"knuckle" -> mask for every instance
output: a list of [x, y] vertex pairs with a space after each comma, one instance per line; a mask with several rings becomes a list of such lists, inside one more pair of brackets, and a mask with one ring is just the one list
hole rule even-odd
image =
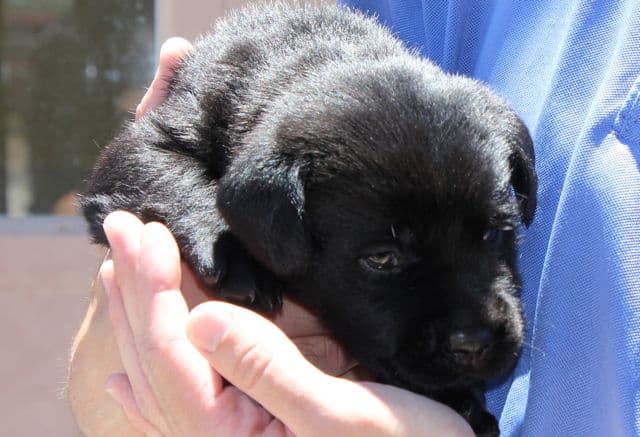
[[146, 335], [139, 341], [138, 348], [138, 356], [142, 369], [147, 375], [151, 377], [156, 375], [159, 369], [165, 363], [171, 363], [173, 359], [177, 356], [185, 345], [186, 340], [182, 338], [170, 337], [160, 337], [153, 335]]
[[270, 350], [261, 343], [254, 343], [249, 346], [240, 352], [232, 372], [231, 378], [233, 383], [244, 391], [251, 393], [258, 387], [259, 383], [265, 379], [268, 375], [269, 369], [273, 360], [273, 356]]

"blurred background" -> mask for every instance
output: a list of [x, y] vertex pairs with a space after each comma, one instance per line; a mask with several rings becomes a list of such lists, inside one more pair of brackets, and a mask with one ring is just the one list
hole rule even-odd
[[105, 251], [88, 243], [83, 222], [76, 214], [74, 195], [83, 190], [85, 180], [98, 153], [118, 131], [124, 120], [132, 120], [135, 107], [153, 77], [159, 44], [173, 34], [192, 39], [209, 28], [217, 17], [247, 1], [238, 0], [0, 0], [0, 343], [3, 347], [3, 357], [0, 361], [0, 376], [3, 381], [3, 393], [0, 399], [0, 436], [80, 436], [71, 416], [64, 393], [70, 344], [88, 303], [91, 285]]
[[101, 147], [107, 143], [130, 113], [152, 76], [154, 61], [154, 0], [3, 0], [1, 4], [2, 23], [1, 50], [2, 97], [0, 159], [0, 212], [13, 216], [36, 214], [74, 215], [72, 194], [83, 189], [83, 182]]

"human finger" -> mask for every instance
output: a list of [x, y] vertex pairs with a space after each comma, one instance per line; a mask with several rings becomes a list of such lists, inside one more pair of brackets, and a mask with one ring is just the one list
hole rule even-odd
[[[115, 309], [114, 330], [124, 366], [133, 387], [138, 406], [146, 417], [168, 417], [167, 412], [175, 408], [185, 408], [189, 411], [208, 406], [207, 402], [217, 394], [222, 384], [220, 378], [212, 372], [208, 364], [186, 338], [184, 330], [188, 309], [179, 289], [181, 278], [179, 252], [175, 241], [167, 228], [159, 223], [151, 223], [144, 225], [133, 215], [123, 212], [116, 212], [108, 215], [104, 225], [111, 247], [118, 293], [110, 301], [110, 307]], [[194, 388], [204, 399], [197, 399], [192, 394]], [[118, 330], [117, 326], [127, 326], [129, 336], [125, 335], [126, 327]]]
[[109, 214], [104, 220], [103, 227], [106, 236], [109, 242], [114, 269], [117, 273], [116, 279], [118, 286], [122, 289], [129, 289], [136, 286], [134, 273], [136, 268], [140, 249], [140, 241], [143, 224], [139, 219], [132, 214], [124, 211], [116, 211]]
[[232, 384], [255, 400], [283, 423], [294, 435], [308, 437], [331, 435], [407, 436], [471, 435], [469, 425], [449, 407], [419, 395], [395, 387], [372, 383], [357, 383], [326, 375], [306, 360], [284, 333], [268, 320], [249, 310], [222, 302], [207, 302], [193, 309], [187, 325], [187, 332], [190, 339], [216, 370]]
[[[140, 313], [133, 315], [138, 321], [133, 327], [141, 362], [152, 384], [162, 396], [169, 409], [174, 406], [188, 407], [190, 403], [194, 403], [193, 391], [197, 388], [205, 396], [214, 397], [220, 392], [222, 385], [221, 379], [211, 372], [210, 366], [194, 348], [186, 336], [184, 328], [189, 314], [189, 310], [179, 288], [181, 280], [178, 248], [174, 238], [166, 227], [158, 223], [150, 223], [144, 226], [142, 233], [140, 255], [138, 263], [140, 281], [138, 299]], [[195, 405], [201, 405], [200, 401], [195, 399]]]
[[[393, 428], [393, 416], [382, 400], [369, 396], [367, 391], [350, 382], [331, 377], [323, 373], [306, 360], [291, 341], [274, 325], [266, 319], [248, 310], [222, 302], [207, 302], [193, 309], [187, 327], [187, 333], [194, 344], [220, 374], [232, 384], [254, 399], [284, 423], [295, 435], [304, 436], [339, 435], [346, 433], [345, 422], [354, 417], [354, 402], [365, 423], [369, 416], [377, 418], [379, 424]], [[365, 426], [362, 435], [369, 435]], [[353, 426], [351, 431], [356, 430], [358, 425]], [[336, 420], [327, 420], [328, 415]]]
[[[127, 285], [120, 290], [114, 279], [115, 292], [109, 295], [124, 298], [115, 300], [118, 311], [115, 322], [129, 328], [125, 331], [134, 340], [125, 342], [121, 352], [128, 378], [125, 382], [122, 376], [115, 375], [109, 390], [142, 432], [149, 423], [164, 436], [198, 435], [210, 435], [213, 429], [225, 436], [240, 430], [240, 435], [250, 435], [249, 430], [283, 430], [264, 409], [243, 393], [231, 386], [223, 390], [221, 378], [186, 337], [184, 319], [188, 312], [187, 306], [178, 288], [180, 284], [180, 263], [177, 245], [168, 229], [159, 223], [148, 223], [139, 232], [129, 233], [122, 225], [127, 224], [128, 217], [116, 216], [106, 226], [114, 238], [113, 264], [120, 263], [122, 269], [114, 274], [129, 277], [121, 282]], [[122, 251], [118, 244], [128, 244], [137, 247], [137, 257], [129, 257], [126, 264], [120, 258]], [[129, 237], [139, 239], [138, 247], [128, 241]]]
[[127, 317], [120, 289], [116, 282], [113, 260], [107, 260], [101, 265], [100, 275], [108, 300], [108, 310], [113, 332], [119, 352], [123, 368], [135, 386], [132, 395], [135, 394], [136, 400], [136, 405], [148, 414], [159, 416], [159, 407], [152, 393], [152, 389], [139, 362], [136, 344], [131, 326]]
[[[134, 332], [138, 335], [149, 332], [150, 312], [153, 308], [151, 301], [159, 291], [169, 291], [158, 298], [169, 298], [176, 306], [170, 315], [183, 318], [182, 323], [189, 312], [179, 290], [181, 280], [180, 257], [177, 245], [170, 233], [165, 227], [157, 223], [144, 224], [132, 214], [122, 211], [117, 211], [108, 215], [103, 224], [111, 248], [117, 284], [123, 292], [122, 296], [128, 322]], [[153, 235], [149, 235], [150, 228]], [[162, 323], [159, 327], [166, 326]], [[145, 246], [143, 250], [143, 239]]]
[[154, 79], [136, 109], [136, 119], [138, 119], [150, 110], [156, 107], [166, 99], [169, 89], [170, 81], [181, 61], [189, 55], [193, 51], [193, 47], [191, 43], [184, 39], [179, 37], [173, 37], [165, 41], [161, 47], [157, 70]]
[[143, 416], [137, 404], [132, 387], [126, 374], [118, 373], [110, 376], [105, 384], [105, 391], [120, 405], [126, 416], [130, 424], [139, 431], [150, 437], [161, 437], [160, 431]]

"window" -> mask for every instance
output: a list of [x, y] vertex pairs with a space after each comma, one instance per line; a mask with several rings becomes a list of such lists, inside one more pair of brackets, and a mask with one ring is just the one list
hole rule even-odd
[[0, 171], [0, 214], [15, 216], [35, 214], [75, 214], [73, 194], [83, 189], [83, 182], [100, 150], [117, 132], [123, 121], [128, 118], [152, 76], [155, 59], [153, 47], [154, 0], [4, 0], [1, 4], [3, 26], [1, 38]]

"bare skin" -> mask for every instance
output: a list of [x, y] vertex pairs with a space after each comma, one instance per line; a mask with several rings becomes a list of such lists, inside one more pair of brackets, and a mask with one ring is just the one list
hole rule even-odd
[[[472, 435], [468, 425], [448, 407], [401, 389], [368, 382], [357, 382], [360, 374], [350, 359], [314, 316], [290, 301], [285, 301], [282, 313], [273, 322], [242, 308], [221, 302], [205, 302], [208, 298], [186, 266], [180, 263], [177, 246], [168, 230], [158, 223], [144, 225], [130, 214], [119, 212], [108, 216], [104, 226], [113, 251], [112, 258], [101, 266], [102, 289], [96, 286], [88, 312], [74, 342], [70, 369], [69, 396], [76, 419], [84, 433], [91, 436], [301, 435]], [[192, 47], [182, 39], [171, 39], [162, 47], [158, 73], [136, 112], [138, 118], [166, 98], [167, 82], [179, 61]], [[232, 384], [225, 386], [222, 377]]]

